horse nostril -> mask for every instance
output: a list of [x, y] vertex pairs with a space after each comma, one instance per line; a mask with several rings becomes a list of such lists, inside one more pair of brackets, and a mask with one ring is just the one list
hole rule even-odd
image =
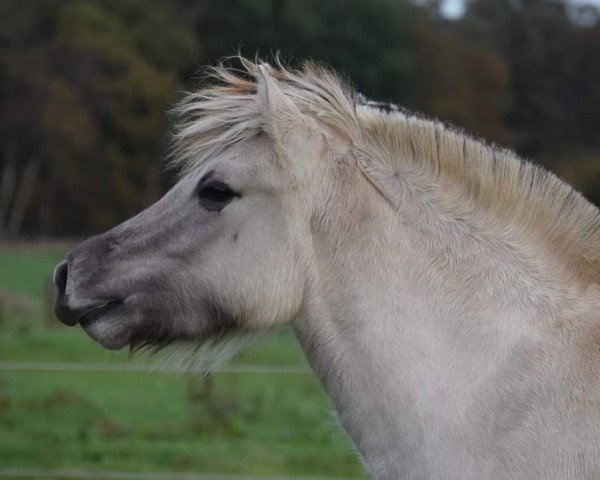
[[63, 261], [57, 265], [54, 271], [53, 280], [58, 292], [58, 296], [65, 296], [68, 274], [68, 266], [66, 261]]

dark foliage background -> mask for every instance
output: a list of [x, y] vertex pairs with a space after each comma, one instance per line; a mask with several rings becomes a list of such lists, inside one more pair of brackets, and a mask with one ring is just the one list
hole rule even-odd
[[453, 22], [439, 15], [439, 2], [399, 0], [233, 0], [225, 2], [213, 0], [3, 0], [0, 4], [0, 236], [80, 236], [107, 228], [156, 200], [171, 181], [159, 173], [168, 127], [166, 112], [177, 99], [181, 90], [193, 87], [199, 67], [240, 51], [251, 58], [257, 53], [267, 56], [278, 49], [290, 63], [309, 58], [334, 66], [368, 97], [396, 102], [453, 123], [491, 141], [508, 146], [558, 172], [596, 203], [600, 204], [600, 28], [597, 9], [553, 0], [471, 0], [463, 17]]

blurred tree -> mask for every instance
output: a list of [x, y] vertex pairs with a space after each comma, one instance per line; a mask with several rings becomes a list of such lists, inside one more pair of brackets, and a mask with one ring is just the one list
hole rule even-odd
[[[33, 192], [41, 162], [43, 151], [40, 147], [46, 134], [41, 118], [44, 104], [51, 96], [45, 79], [39, 70], [30, 74], [21, 58], [6, 54], [1, 58], [0, 69], [0, 94], [4, 100], [0, 105], [0, 138], [3, 146], [0, 188], [0, 236], [13, 236], [19, 233], [27, 205]], [[40, 56], [32, 54], [27, 57], [35, 65]]]
[[410, 96], [415, 79], [413, 73], [414, 55], [410, 27], [413, 17], [422, 13], [408, 0], [374, 0], [370, 2], [359, 0], [332, 0], [324, 2], [315, 0], [234, 0], [226, 2], [208, 1], [176, 0], [182, 16], [190, 19], [200, 46], [200, 64], [209, 64], [238, 51], [251, 58], [258, 54], [268, 57], [278, 51], [282, 51], [284, 59], [294, 62], [299, 60], [312, 59], [328, 64], [344, 74], [362, 91], [373, 98], [404, 103]]
[[460, 36], [441, 22], [430, 17], [424, 17], [419, 21], [414, 23], [413, 28], [416, 39], [417, 50], [416, 76], [420, 79], [419, 86], [411, 102], [416, 109], [457, 125], [489, 140], [506, 145], [511, 142], [511, 133], [502, 122], [508, 93], [509, 80], [508, 69], [504, 60], [495, 52], [464, 41]]
[[50, 36], [53, 13], [57, 9], [58, 3], [33, 0], [29, 2], [6, 1], [0, 4], [0, 14], [4, 20], [0, 24], [0, 107], [0, 204], [0, 236], [17, 235], [21, 228], [26, 209], [37, 184], [39, 169], [43, 162], [44, 152], [43, 145], [46, 132], [42, 121], [44, 106], [52, 96], [47, 68], [48, 64], [45, 45]]
[[454, 123], [487, 138], [515, 149], [561, 171], [592, 198], [600, 201], [600, 170], [595, 167], [600, 147], [600, 26], [588, 10], [575, 11], [561, 0], [468, 0], [465, 17], [455, 22], [439, 16], [439, 0], [332, 0], [325, 2], [314, 0], [87, 0], [4, 0], [0, 5], [0, 236], [24, 233], [51, 235], [79, 234], [105, 229], [156, 199], [164, 186], [158, 169], [165, 111], [176, 97], [177, 84], [193, 76], [197, 68], [239, 51], [252, 58], [256, 53], [267, 57], [279, 50], [290, 63], [309, 58], [326, 63], [345, 74], [361, 92], [374, 99], [392, 101]]
[[[590, 158], [585, 152], [597, 152], [600, 147], [600, 87], [600, 25], [581, 25], [571, 21], [567, 3], [557, 0], [470, 0], [465, 18], [455, 26], [469, 41], [481, 43], [501, 55], [508, 66], [509, 76], [509, 95], [504, 120], [505, 126], [513, 132], [513, 145], [521, 154], [534, 157], [549, 167], [560, 167], [563, 172], [567, 162], [577, 171], [584, 171], [573, 164], [579, 159]], [[575, 181], [590, 196], [600, 199], [600, 177], [596, 175], [594, 187], [582, 178]]]
[[512, 99], [507, 120], [508, 124], [519, 133], [518, 149], [527, 154], [535, 154], [552, 149], [558, 151], [575, 146], [597, 148], [599, 140], [596, 132], [600, 126], [600, 117], [596, 114], [600, 109], [599, 97], [600, 71], [600, 26], [584, 27], [570, 22], [564, 2], [556, 1], [529, 0], [517, 2], [509, 0], [471, 0], [466, 16], [459, 27], [473, 42], [480, 38], [504, 57], [510, 69]]
[[[171, 11], [162, 2], [66, 1], [43, 10], [42, 21], [37, 11], [14, 7], [32, 20], [22, 23], [39, 32], [40, 22], [49, 24], [44, 38], [30, 44], [33, 34], [23, 33], [24, 27], [1, 32], [16, 45], [0, 53], [0, 65], [4, 67], [0, 85], [4, 85], [3, 97], [9, 101], [4, 106], [19, 115], [1, 114], [6, 149], [10, 154], [15, 138], [21, 145], [18, 162], [10, 160], [14, 154], [3, 155], [2, 166], [10, 172], [5, 178], [17, 177], [23, 186], [36, 184], [35, 206], [38, 214], [29, 219], [42, 233], [75, 232], [85, 228], [104, 229], [155, 200], [160, 193], [159, 158], [164, 112], [174, 97], [178, 69], [195, 58], [193, 37], [171, 20]], [[26, 204], [16, 192], [8, 203], [12, 209]], [[37, 183], [34, 173], [41, 167], [43, 175]], [[18, 174], [10, 174], [15, 163], [19, 163]], [[25, 208], [17, 208], [21, 220]], [[25, 155], [35, 159], [35, 163], [25, 159]], [[18, 234], [18, 228], [12, 228], [11, 233]]]

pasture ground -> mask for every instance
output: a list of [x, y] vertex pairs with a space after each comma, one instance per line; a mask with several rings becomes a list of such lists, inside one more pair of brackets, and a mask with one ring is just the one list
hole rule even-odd
[[[200, 376], [126, 372], [0, 371], [0, 467], [143, 472], [183, 472], [366, 478], [346, 437], [332, 416], [330, 404], [312, 375], [245, 373], [221, 373], [204, 382]], [[95, 362], [118, 364], [130, 362], [127, 353], [109, 353], [94, 344], [81, 330], [64, 327], [52, 318], [46, 292], [51, 270], [65, 251], [66, 246], [0, 246], [0, 362], [65, 362], [76, 364]], [[291, 332], [282, 330], [269, 342], [253, 347], [235, 359], [233, 363], [272, 366], [305, 366], [305, 361]]]

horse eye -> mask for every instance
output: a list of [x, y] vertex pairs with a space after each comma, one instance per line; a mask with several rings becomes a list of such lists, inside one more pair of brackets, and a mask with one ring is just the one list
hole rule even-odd
[[220, 211], [232, 200], [240, 195], [235, 192], [227, 185], [221, 182], [212, 182], [204, 185], [200, 185], [197, 192], [197, 195], [203, 207], [210, 211]]

